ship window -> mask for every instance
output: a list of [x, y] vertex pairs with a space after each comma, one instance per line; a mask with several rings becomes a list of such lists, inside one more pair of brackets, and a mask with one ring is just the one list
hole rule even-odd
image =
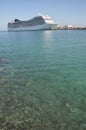
[[49, 31], [51, 28], [52, 27], [49, 27]]

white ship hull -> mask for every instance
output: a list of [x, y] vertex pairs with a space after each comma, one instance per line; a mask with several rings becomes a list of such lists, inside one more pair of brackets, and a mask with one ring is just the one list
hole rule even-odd
[[37, 30], [56, 30], [58, 25], [56, 24], [49, 24], [45, 23], [45, 24], [33, 26], [20, 27], [12, 28], [8, 27], [8, 31], [24, 31]]

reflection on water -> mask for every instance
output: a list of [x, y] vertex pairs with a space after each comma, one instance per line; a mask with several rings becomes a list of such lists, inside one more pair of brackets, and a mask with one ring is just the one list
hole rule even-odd
[[52, 39], [53, 41], [52, 37], [52, 33], [54, 32], [50, 31], [43, 31], [43, 37], [42, 37], [44, 41], [43, 47], [46, 48], [52, 48], [52, 43], [53, 45]]
[[0, 55], [1, 59], [0, 63], [4, 65], [0, 65], [0, 130], [85, 130], [86, 128], [86, 69], [86, 64], [85, 60], [86, 54], [86, 42], [85, 31], [38, 31], [30, 32], [0, 32], [0, 40], [1, 38], [0, 45]]

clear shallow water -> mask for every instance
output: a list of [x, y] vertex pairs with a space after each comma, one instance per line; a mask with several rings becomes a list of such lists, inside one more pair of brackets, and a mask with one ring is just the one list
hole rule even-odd
[[86, 31], [34, 31], [28, 32], [0, 32], [0, 130], [59, 130], [86, 130]]

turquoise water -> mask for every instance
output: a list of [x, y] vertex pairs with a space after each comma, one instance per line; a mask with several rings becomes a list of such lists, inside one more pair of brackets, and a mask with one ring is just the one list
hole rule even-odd
[[0, 32], [0, 130], [86, 130], [86, 31], [65, 31], [59, 30], [61, 31], [44, 31], [10, 32]]

